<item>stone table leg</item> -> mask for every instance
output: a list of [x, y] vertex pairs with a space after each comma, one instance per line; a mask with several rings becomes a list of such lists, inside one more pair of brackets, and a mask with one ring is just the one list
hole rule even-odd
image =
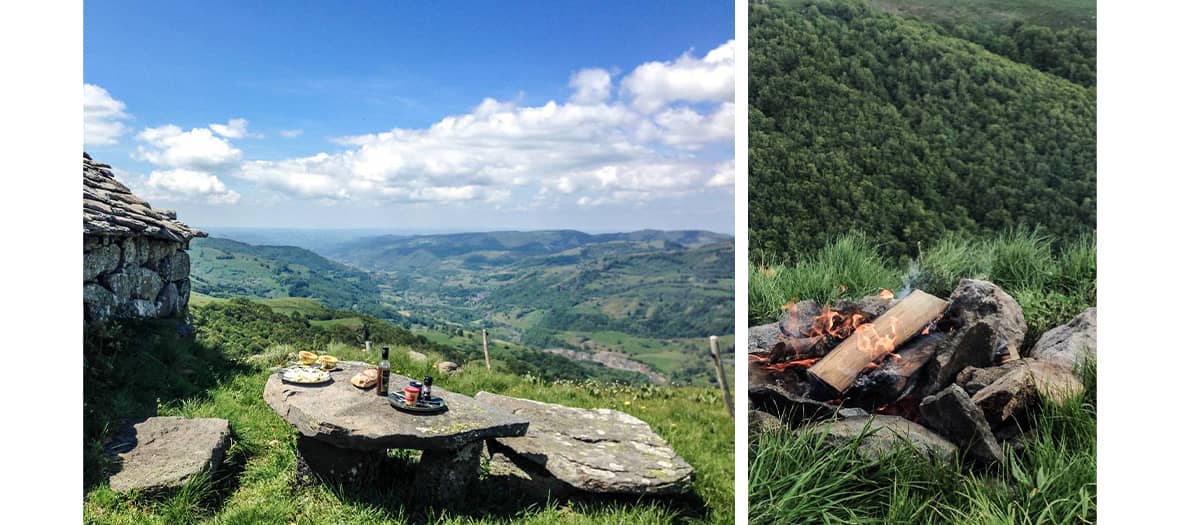
[[456, 450], [423, 451], [415, 480], [415, 492], [419, 499], [436, 504], [443, 504], [461, 501], [470, 487], [478, 478], [480, 467], [480, 456], [484, 442], [476, 440], [463, 446]]
[[305, 474], [305, 470], [325, 478], [351, 482], [367, 479], [376, 473], [385, 457], [384, 452], [363, 451], [339, 448], [299, 434], [297, 438], [297, 448], [300, 475]]

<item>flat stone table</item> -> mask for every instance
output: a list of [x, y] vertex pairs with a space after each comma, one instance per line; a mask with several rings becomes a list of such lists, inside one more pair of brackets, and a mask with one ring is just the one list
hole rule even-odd
[[[434, 386], [434, 395], [445, 400], [449, 410], [436, 414], [413, 414], [394, 409], [386, 398], [376, 395], [374, 387], [363, 391], [349, 382], [356, 373], [373, 366], [362, 362], [340, 362], [338, 371], [331, 372], [332, 382], [320, 385], [300, 385], [283, 382], [278, 371], [269, 378], [264, 389], [264, 398], [273, 410], [300, 431], [297, 447], [301, 461], [317, 474], [340, 478], [355, 478], [372, 466], [380, 464], [386, 449], [395, 448], [423, 450], [414, 486], [431, 488], [432, 499], [450, 500], [462, 496], [467, 486], [478, 477], [480, 455], [484, 439], [523, 436], [529, 427], [527, 420], [469, 397]], [[390, 383], [395, 390], [409, 383], [410, 378], [390, 373]]]

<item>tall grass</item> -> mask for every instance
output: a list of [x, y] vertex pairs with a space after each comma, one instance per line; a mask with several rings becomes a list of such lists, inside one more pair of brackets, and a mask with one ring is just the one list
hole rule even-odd
[[903, 449], [873, 459], [857, 454], [858, 441], [838, 446], [827, 443], [819, 431], [778, 431], [764, 434], [752, 441], [750, 459], [750, 523], [945, 524], [1022, 524], [1095, 523], [1097, 499], [1096, 474], [1097, 432], [1095, 367], [1089, 364], [1084, 371], [1085, 394], [1059, 405], [1048, 402], [1034, 420], [1034, 427], [1023, 441], [1023, 448], [1008, 447], [1005, 462], [994, 472], [973, 472], [954, 464], [939, 463]]
[[[364, 486], [340, 486], [327, 482], [296, 484], [295, 430], [270, 409], [261, 396], [272, 367], [283, 364], [299, 346], [275, 345], [250, 357], [232, 359], [199, 341], [178, 340], [174, 328], [146, 326], [112, 336], [96, 337], [87, 354], [93, 366], [118, 376], [103, 382], [88, 376], [87, 395], [92, 430], [85, 439], [89, 451], [84, 461], [89, 475], [84, 503], [85, 522], [137, 525], [187, 523], [247, 524], [425, 523], [472, 524], [511, 523], [733, 523], [734, 426], [716, 389], [633, 386], [586, 381], [549, 381], [485, 370], [481, 362], [466, 364], [458, 375], [434, 374], [440, 388], [471, 395], [481, 390], [580, 407], [617, 409], [644, 420], [697, 470], [691, 493], [683, 498], [559, 502], [530, 500], [486, 478], [463, 504], [447, 509], [425, 509], [403, 499], [402, 478]], [[106, 482], [99, 442], [120, 418], [159, 415], [229, 419], [236, 439], [227, 456], [230, 472], [197, 481], [180, 490], [158, 495], [114, 493]], [[408, 351], [424, 349], [394, 345], [389, 359], [395, 372], [414, 377], [429, 375], [442, 356], [429, 354], [426, 362], [413, 359]], [[375, 362], [378, 356], [353, 345], [331, 343], [324, 349], [342, 359]], [[111, 407], [119, 398], [132, 401]]]
[[1066, 322], [1082, 310], [1096, 304], [1097, 263], [1095, 238], [1090, 234], [1068, 242], [1055, 241], [1036, 229], [1021, 228], [993, 238], [972, 238], [960, 235], [949, 235], [922, 249], [916, 261], [884, 261], [872, 244], [861, 234], [853, 233], [838, 239], [813, 256], [791, 265], [778, 264], [764, 260], [759, 264], [751, 262], [749, 273], [749, 325], [764, 323], [778, 318], [786, 304], [805, 299], [827, 302], [877, 293], [882, 288], [897, 290], [913, 287], [944, 297], [948, 296], [963, 278], [988, 279], [1001, 286], [1020, 303], [1029, 326], [1026, 344], [1031, 345], [1044, 331]]

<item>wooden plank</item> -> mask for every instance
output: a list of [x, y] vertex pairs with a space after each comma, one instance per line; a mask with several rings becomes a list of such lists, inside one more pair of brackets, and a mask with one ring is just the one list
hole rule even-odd
[[948, 305], [947, 301], [916, 289], [872, 322], [860, 326], [853, 334], [843, 341], [832, 351], [808, 370], [809, 375], [840, 393], [845, 392], [860, 373], [868, 366], [879, 361], [896, 348], [924, 330], [931, 322], [939, 317]]

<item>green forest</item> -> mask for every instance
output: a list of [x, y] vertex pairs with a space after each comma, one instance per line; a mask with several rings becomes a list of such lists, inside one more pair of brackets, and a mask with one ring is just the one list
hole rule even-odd
[[887, 258], [917, 257], [923, 242], [932, 243], [952, 232], [983, 237], [1036, 226], [1053, 238], [1068, 241], [1093, 231], [1096, 224], [1096, 31], [1083, 26], [1047, 27], [1029, 21], [938, 16], [948, 10], [923, 9], [924, 19], [892, 13], [866, 2], [818, 2], [761, 3], [750, 7], [749, 174], [749, 230], [752, 255], [790, 262], [818, 250], [850, 230], [864, 232]]

